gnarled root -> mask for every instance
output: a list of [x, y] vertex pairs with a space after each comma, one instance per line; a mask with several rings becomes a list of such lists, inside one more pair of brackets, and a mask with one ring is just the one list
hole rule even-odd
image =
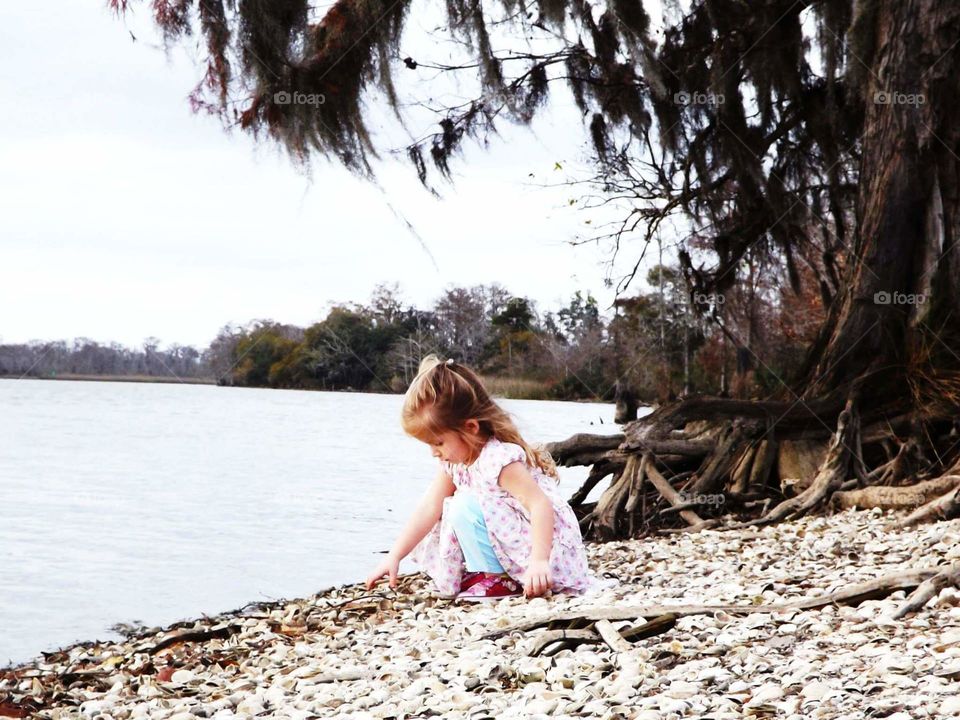
[[960, 476], [956, 475], [945, 476], [955, 481], [955, 487], [945, 494], [928, 502], [906, 517], [901, 523], [901, 527], [910, 527], [921, 522], [937, 519], [950, 519], [960, 515]]
[[947, 475], [938, 478], [906, 486], [896, 486], [874, 485], [856, 490], [840, 491], [834, 493], [831, 499], [831, 505], [838, 509], [859, 508], [910, 509], [943, 499], [944, 494], [960, 486], [960, 475]]
[[828, 448], [827, 455], [814, 480], [808, 488], [795, 497], [783, 501], [762, 517], [748, 524], [752, 525], [761, 525], [802, 516], [830, 498], [833, 492], [839, 489], [846, 478], [852, 454], [851, 443], [859, 434], [859, 419], [856, 413], [854, 400], [852, 396], [847, 402], [837, 421], [837, 429]]

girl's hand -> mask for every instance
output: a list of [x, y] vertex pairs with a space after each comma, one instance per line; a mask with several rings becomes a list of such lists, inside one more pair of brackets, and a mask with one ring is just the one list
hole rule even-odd
[[366, 589], [369, 590], [384, 576], [388, 576], [390, 588], [396, 588], [397, 584], [397, 577], [399, 565], [399, 561], [390, 554], [385, 558], [368, 577], [366, 581]]
[[550, 571], [550, 565], [548, 561], [539, 560], [531, 561], [524, 575], [524, 595], [529, 598], [542, 595], [550, 589], [552, 584], [552, 579]]

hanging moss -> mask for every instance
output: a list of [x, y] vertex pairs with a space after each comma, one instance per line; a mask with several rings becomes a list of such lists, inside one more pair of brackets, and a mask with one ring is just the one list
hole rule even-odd
[[[332, 156], [357, 172], [368, 173], [384, 141], [369, 132], [373, 98], [380, 99], [404, 120], [404, 86], [393, 79], [396, 66], [431, 93], [430, 79], [437, 72], [453, 73], [478, 91], [454, 107], [438, 108], [434, 127], [411, 129], [418, 140], [405, 150], [414, 172], [425, 185], [433, 172], [450, 179], [453, 160], [468, 138], [483, 144], [503, 120], [530, 124], [547, 104], [553, 82], [566, 83], [583, 118], [583, 129], [607, 180], [617, 182], [626, 165], [619, 159], [639, 157], [652, 168], [644, 188], [674, 199], [694, 227], [690, 239], [714, 251], [715, 264], [688, 256], [684, 271], [704, 293], [730, 282], [747, 253], [787, 254], [787, 275], [800, 278], [793, 255], [813, 224], [843, 241], [857, 165], [863, 105], [857, 73], [873, 56], [877, 0], [763, 0], [693, 0], [682, 7], [674, 0], [663, 3], [667, 24], [661, 37], [655, 39], [643, 0], [613, 0], [595, 5], [588, 0], [542, 0], [535, 5], [516, 0], [484, 4], [477, 0], [445, 0], [446, 25], [434, 31], [466, 54], [447, 70], [434, 69], [448, 58], [428, 47], [415, 60], [400, 46], [411, 0], [337, 0], [326, 9], [301, 0], [151, 0], [149, 5], [164, 38], [171, 43], [199, 31], [208, 55], [205, 76], [190, 98], [195, 108], [217, 113], [251, 133], [273, 138], [304, 164], [317, 155]], [[802, 35], [803, 13], [813, 10], [818, 30], [813, 40]], [[653, 164], [645, 146], [648, 136], [660, 155]], [[823, 68], [810, 68], [807, 57], [823, 57]], [[134, 0], [108, 0], [120, 12]], [[824, 255], [834, 259], [839, 249], [825, 246]], [[826, 269], [835, 276], [837, 260]]]
[[563, 27], [565, 21], [568, 4], [565, 0], [540, 0], [539, 4], [540, 16], [540, 21], [553, 27], [559, 29]]
[[847, 83], [851, 90], [863, 97], [865, 93], [869, 77], [868, 69], [874, 54], [877, 34], [876, 22], [878, 14], [879, 0], [857, 0], [853, 12], [853, 18], [848, 35], [848, 56], [846, 60], [847, 76]]
[[595, 112], [590, 124], [590, 132], [593, 145], [599, 157], [603, 160], [607, 160], [610, 149], [610, 141], [605, 120], [602, 114]]
[[636, 38], [645, 38], [649, 27], [650, 20], [644, 8], [641, 0], [613, 0], [612, 5], [614, 13], [626, 29], [629, 34]]

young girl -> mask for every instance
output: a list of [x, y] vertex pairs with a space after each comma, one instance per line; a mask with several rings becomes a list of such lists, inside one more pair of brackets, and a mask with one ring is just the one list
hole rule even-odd
[[593, 584], [577, 519], [557, 488], [557, 468], [548, 454], [527, 445], [507, 413], [491, 399], [474, 371], [451, 360], [442, 363], [434, 354], [423, 359], [417, 375], [406, 394], [402, 412], [402, 426], [408, 434], [428, 444], [440, 462], [435, 481], [387, 555], [366, 580], [369, 589], [384, 575], [395, 588], [399, 562], [412, 551], [414, 559], [431, 578], [441, 594], [465, 600], [482, 600], [519, 595], [521, 586], [526, 597], [540, 596], [549, 590], [581, 592]]

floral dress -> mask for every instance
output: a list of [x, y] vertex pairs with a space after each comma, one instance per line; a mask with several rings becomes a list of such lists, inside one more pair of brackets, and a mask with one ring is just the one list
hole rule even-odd
[[[531, 515], [521, 503], [499, 485], [499, 474], [504, 466], [517, 461], [526, 463], [526, 454], [521, 446], [490, 438], [472, 465], [457, 464], [441, 461], [441, 466], [452, 478], [457, 492], [471, 492], [478, 499], [493, 549], [502, 567], [514, 579], [522, 582], [532, 549]], [[556, 480], [537, 467], [526, 466], [540, 488], [550, 500], [554, 509], [554, 527], [550, 563], [553, 591], [584, 592], [596, 582], [588, 567], [586, 555], [578, 522], [572, 509], [558, 491]], [[459, 591], [464, 568], [464, 558], [446, 510], [449, 498], [445, 498], [442, 517], [412, 552], [412, 559], [432, 578], [440, 594], [451, 596]]]

